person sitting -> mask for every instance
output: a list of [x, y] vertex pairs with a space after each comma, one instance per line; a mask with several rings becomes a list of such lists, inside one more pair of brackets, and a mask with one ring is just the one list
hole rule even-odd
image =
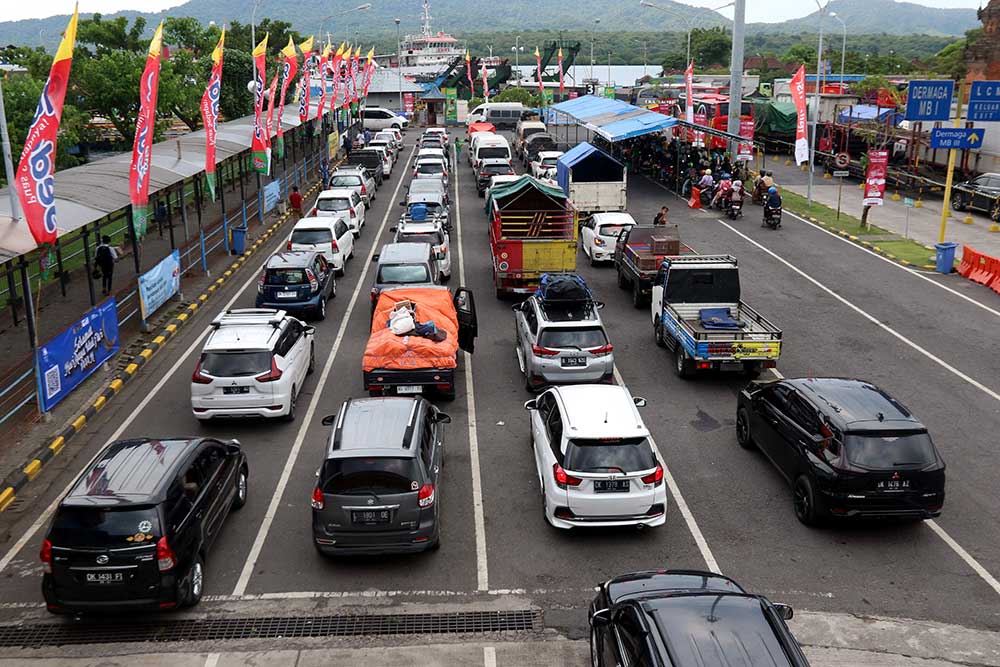
[[728, 197], [729, 192], [732, 188], [732, 181], [729, 173], [723, 173], [720, 181], [711, 202], [712, 207], [718, 204], [724, 199]]
[[698, 187], [703, 190], [711, 190], [715, 185], [715, 181], [712, 175], [712, 169], [706, 169], [703, 173], [702, 177], [698, 182]]

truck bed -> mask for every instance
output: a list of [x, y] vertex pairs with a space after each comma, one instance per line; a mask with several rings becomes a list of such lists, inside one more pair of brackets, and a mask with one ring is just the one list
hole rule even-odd
[[[700, 303], [698, 304], [671, 304], [671, 308], [677, 317], [681, 319], [685, 327], [689, 329], [698, 340], [716, 341], [729, 340], [774, 340], [776, 335], [779, 339], [782, 332], [748, 305], [744, 303]], [[732, 330], [708, 329], [703, 326], [700, 320], [700, 311], [707, 308], [729, 308], [734, 318], [747, 324], [744, 328]]]

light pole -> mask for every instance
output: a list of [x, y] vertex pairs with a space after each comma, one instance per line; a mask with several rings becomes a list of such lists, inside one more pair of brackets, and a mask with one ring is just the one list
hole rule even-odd
[[656, 4], [648, 0], [640, 0], [640, 6], [658, 10], [680, 19], [685, 25], [687, 45], [686, 54], [686, 64], [691, 62], [691, 32], [697, 20], [702, 16], [710, 12], [715, 12], [735, 5], [735, 0], [721, 6], [714, 8], [707, 8], [700, 11], [689, 17], [682, 14]]
[[600, 22], [599, 18], [594, 19], [594, 28], [592, 32], [592, 38], [590, 58], [590, 79], [593, 80], [594, 78], [594, 45], [596, 38], [596, 29]]
[[520, 35], [515, 35], [515, 44], [511, 49], [515, 57], [515, 70], [517, 73], [516, 86], [521, 88], [521, 82], [523, 75], [519, 68], [519, 53], [524, 51], [524, 47], [519, 45]]
[[820, 83], [822, 68], [823, 32], [823, 21], [828, 5], [821, 5], [819, 0], [814, 0], [819, 10], [819, 32], [817, 62], [817, 75], [815, 85], [814, 103], [813, 128], [811, 140], [808, 168], [807, 203], [812, 205], [812, 194], [815, 160], [815, 152], [818, 130], [818, 119], [820, 111]]
[[846, 39], [847, 35], [846, 24], [837, 14], [836, 12], [831, 12], [829, 16], [836, 19], [841, 25], [843, 33], [842, 43], [840, 87], [841, 94], [844, 94], [845, 90], [844, 85], [846, 51]]
[[[323, 32], [323, 28], [326, 21], [333, 18], [355, 12], [368, 10], [372, 7], [371, 3], [365, 3], [363, 4], [340, 12], [336, 12], [323, 17], [320, 21], [318, 34], [322, 41]], [[329, 44], [329, 39], [327, 41]]]
[[401, 18], [395, 18], [394, 21], [396, 27], [397, 37], [397, 65], [398, 87], [399, 90], [398, 103], [400, 113], [403, 113], [402, 83], [401, 64], [401, 49], [400, 28]]
[[612, 53], [610, 50], [608, 53], [608, 75], [607, 84], [609, 87], [613, 85], [611, 77], [611, 63]]
[[259, 6], [263, 0], [254, 0], [251, 22], [251, 49], [256, 48], [255, 27], [256, 19], [255, 21], [256, 12]]
[[647, 66], [648, 60], [647, 41], [643, 39], [642, 45], [643, 43], [643, 49], [644, 59], [643, 63], [644, 77], [648, 74], [647, 70], [648, 68]]

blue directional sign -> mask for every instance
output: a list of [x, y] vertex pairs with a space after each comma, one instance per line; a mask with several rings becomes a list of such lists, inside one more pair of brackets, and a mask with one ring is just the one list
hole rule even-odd
[[908, 86], [907, 103], [905, 115], [905, 120], [922, 121], [948, 120], [951, 115], [951, 109], [954, 90], [954, 80], [923, 80], [921, 81], [911, 81]]
[[934, 128], [931, 132], [931, 141], [930, 148], [935, 149], [962, 149], [977, 148], [981, 146], [985, 135], [985, 130], [980, 128]]
[[974, 81], [971, 87], [967, 115], [968, 121], [989, 122], [1000, 122], [1000, 81]]

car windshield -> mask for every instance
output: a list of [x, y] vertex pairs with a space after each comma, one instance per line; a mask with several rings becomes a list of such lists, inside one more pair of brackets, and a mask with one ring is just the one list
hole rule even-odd
[[321, 486], [324, 493], [341, 495], [393, 494], [408, 493], [415, 491], [414, 485], [420, 479], [414, 458], [366, 457], [367, 458], [331, 459], [326, 461], [321, 472]]
[[607, 471], [628, 472], [635, 472], [653, 469], [657, 464], [648, 439], [644, 438], [573, 439], [568, 442], [563, 466], [569, 470], [580, 472], [603, 472]]
[[606, 224], [600, 226], [597, 231], [597, 234], [603, 236], [613, 237], [617, 238], [623, 229], [632, 225], [622, 224]]
[[[131, 507], [125, 509], [63, 506], [57, 512], [50, 531], [49, 538], [54, 545], [70, 547], [127, 547], [136, 546], [137, 535], [142, 533], [143, 537], [137, 544], [153, 545], [160, 534], [160, 523], [157, 511], [154, 507]], [[114, 495], [110, 489], [107, 495]]]
[[421, 264], [388, 264], [379, 266], [377, 282], [381, 284], [406, 284], [427, 283], [431, 282], [429, 272], [426, 266]]
[[607, 345], [607, 339], [602, 327], [553, 327], [542, 331], [538, 339], [538, 345], [547, 348], [567, 348], [582, 349], [601, 347]]
[[442, 174], [444, 171], [443, 165], [439, 163], [430, 162], [428, 163], [421, 163], [417, 165], [417, 172], [424, 174]]
[[278, 269], [268, 269], [265, 275], [265, 284], [281, 286], [284, 285], [301, 285], [309, 282], [304, 268], [280, 268]]
[[296, 229], [292, 231], [291, 240], [292, 244], [312, 244], [329, 243], [332, 239], [332, 233], [330, 229], [325, 228], [321, 229]]
[[238, 352], [205, 352], [201, 358], [201, 371], [213, 377], [243, 377], [259, 375], [269, 370], [271, 365], [271, 354], [267, 351], [240, 351]]
[[483, 159], [500, 158], [510, 158], [507, 146], [500, 146], [498, 147], [483, 147], [478, 150], [478, 157], [481, 161]]
[[935, 450], [929, 435], [925, 432], [866, 432], [864, 433], [848, 433], [845, 438], [845, 455], [851, 464], [870, 469], [891, 469], [899, 467], [923, 467], [936, 461]]
[[425, 243], [433, 245], [440, 245], [444, 242], [440, 232], [428, 232], [412, 233], [400, 232], [396, 237], [395, 242], [400, 243], [408, 242]]
[[317, 210], [326, 212], [345, 211], [350, 210], [350, 200], [346, 198], [322, 198], [317, 201]]
[[349, 187], [360, 186], [362, 182], [361, 178], [359, 176], [337, 175], [331, 179], [330, 184], [331, 187]]

